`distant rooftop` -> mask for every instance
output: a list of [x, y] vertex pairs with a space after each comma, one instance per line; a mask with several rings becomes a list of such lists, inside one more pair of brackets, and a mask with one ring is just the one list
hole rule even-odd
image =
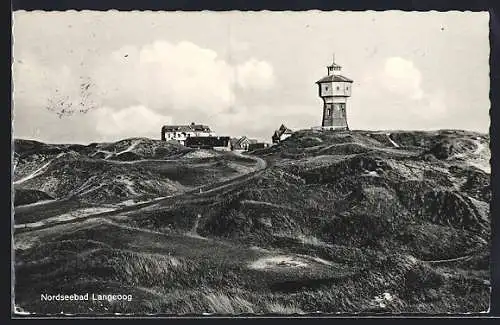
[[198, 131], [211, 132], [211, 130], [209, 126], [201, 124], [195, 124], [194, 122], [189, 125], [165, 125], [161, 128], [166, 132], [189, 132]]

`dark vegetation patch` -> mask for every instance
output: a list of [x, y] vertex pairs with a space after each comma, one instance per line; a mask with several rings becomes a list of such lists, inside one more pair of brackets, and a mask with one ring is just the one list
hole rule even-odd
[[45, 192], [33, 189], [15, 189], [14, 196], [14, 206], [24, 205], [34, 203], [39, 201], [50, 200], [54, 199], [53, 197], [46, 193]]

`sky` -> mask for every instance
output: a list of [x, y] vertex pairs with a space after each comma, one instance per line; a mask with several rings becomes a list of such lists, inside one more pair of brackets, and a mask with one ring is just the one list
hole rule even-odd
[[489, 16], [487, 12], [402, 12], [398, 11], [334, 12], [309, 11], [298, 12], [118, 12], [69, 11], [65, 12], [15, 11], [13, 18], [13, 137], [53, 143], [85, 143], [118, 140], [133, 137], [161, 138], [161, 125], [199, 123], [209, 125], [218, 135], [245, 136], [269, 142], [272, 134], [282, 123], [295, 130], [321, 125], [322, 105], [315, 82], [325, 76], [334, 53], [336, 63], [342, 66], [341, 74], [353, 80], [352, 95], [347, 104], [347, 118], [351, 129], [376, 130], [412, 130], [463, 129], [488, 133], [489, 127]]

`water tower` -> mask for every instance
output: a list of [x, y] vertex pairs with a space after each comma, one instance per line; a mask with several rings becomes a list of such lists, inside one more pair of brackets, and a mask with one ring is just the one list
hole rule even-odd
[[339, 74], [341, 69], [341, 66], [335, 63], [335, 56], [333, 56], [333, 60], [331, 65], [327, 66], [328, 75], [316, 82], [319, 88], [319, 95], [323, 100], [323, 110], [322, 129], [343, 130], [349, 130], [346, 112], [347, 99], [351, 96], [351, 92], [353, 80], [350, 79]]

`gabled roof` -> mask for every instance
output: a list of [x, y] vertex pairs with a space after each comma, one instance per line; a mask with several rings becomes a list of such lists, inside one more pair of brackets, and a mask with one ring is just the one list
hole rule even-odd
[[350, 79], [341, 75], [328, 75], [330, 76], [326, 76], [316, 82], [316, 83], [331, 82], [348, 82], [352, 83], [354, 81]]
[[237, 140], [237, 144], [240, 145], [244, 143], [245, 141], [249, 141], [249, 139], [245, 136], [242, 137]]
[[284, 134], [292, 134], [293, 132], [294, 131], [290, 129], [283, 124], [282, 124], [279, 129], [274, 132], [274, 136], [279, 137]]
[[230, 141], [233, 148], [234, 149], [242, 149], [242, 145], [243, 141], [247, 138], [244, 136], [243, 137], [237, 138], [231, 138]]
[[210, 127], [206, 125], [198, 124], [193, 124], [189, 125], [164, 125], [162, 129], [166, 132], [189, 132], [198, 131], [207, 132], [211, 132]]
[[164, 126], [163, 129], [166, 132], [192, 132], [193, 130], [190, 126], [186, 125], [172, 125], [168, 126]]
[[293, 133], [293, 131], [287, 127], [283, 124], [282, 124], [279, 129], [280, 132], [285, 133]]
[[252, 139], [247, 138], [249, 137], [243, 136], [242, 137], [238, 139], [236, 138], [234, 138], [231, 140], [234, 147], [237, 148], [241, 148], [243, 144], [244, 143], [253, 144], [258, 142], [258, 140]]
[[283, 124], [282, 123], [278, 130], [279, 131], [283, 132], [287, 130], [288, 128]]

